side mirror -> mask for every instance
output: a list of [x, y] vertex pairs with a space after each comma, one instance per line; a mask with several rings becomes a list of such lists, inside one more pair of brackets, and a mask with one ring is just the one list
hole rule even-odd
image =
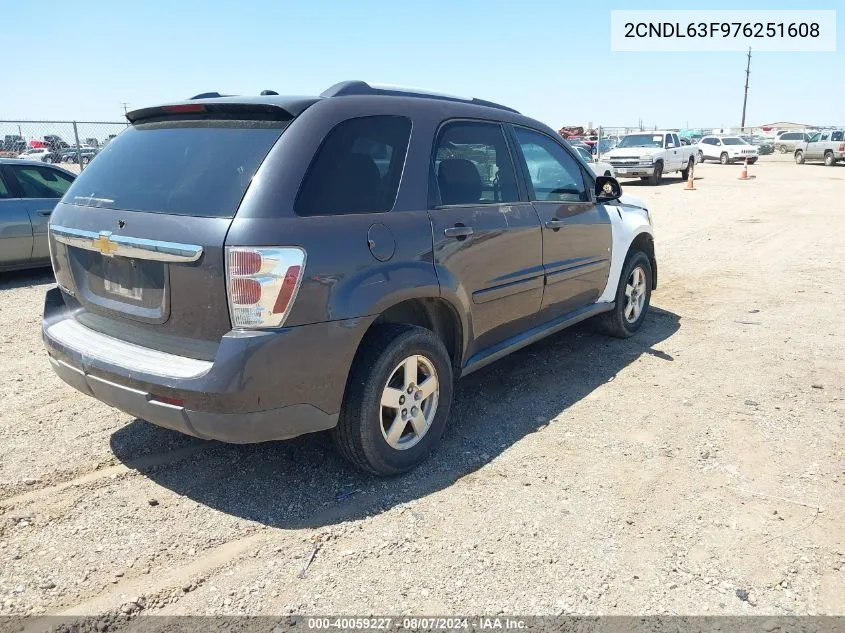
[[607, 176], [596, 176], [595, 189], [596, 202], [601, 203], [610, 202], [618, 199], [622, 194], [621, 186], [615, 178]]

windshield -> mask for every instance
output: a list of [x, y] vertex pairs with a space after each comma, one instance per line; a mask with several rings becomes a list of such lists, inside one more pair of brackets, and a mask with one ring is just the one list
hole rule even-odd
[[575, 147], [576, 150], [583, 159], [587, 162], [591, 162], [592, 158], [591, 153], [582, 147]]
[[723, 145], [747, 145], [748, 143], [742, 139], [737, 137], [726, 137], [722, 139]]
[[275, 121], [216, 121], [202, 120], [198, 121], [166, 121], [132, 126], [112, 140], [80, 175], [65, 195], [64, 203], [82, 206], [210, 217], [233, 217], [252, 178], [288, 123]]
[[617, 146], [617, 148], [627, 148], [644, 147], [663, 148], [663, 134], [632, 134], [624, 137]]

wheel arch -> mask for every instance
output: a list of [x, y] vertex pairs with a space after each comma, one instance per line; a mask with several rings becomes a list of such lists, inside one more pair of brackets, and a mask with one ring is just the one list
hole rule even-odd
[[441, 297], [422, 296], [399, 301], [382, 310], [380, 314], [375, 318], [359, 343], [359, 350], [375, 327], [390, 323], [414, 325], [430, 330], [443, 342], [451, 359], [455, 376], [459, 375], [467, 346], [468, 326], [463, 315], [453, 303]]

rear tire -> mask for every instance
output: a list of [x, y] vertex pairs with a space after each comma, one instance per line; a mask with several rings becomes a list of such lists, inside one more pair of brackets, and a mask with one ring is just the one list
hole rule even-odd
[[52, 157], [48, 156], [45, 156], [43, 160], [44, 163], [51, 164], [53, 163], [53, 161]]
[[[627, 338], [633, 335], [641, 326], [650, 305], [650, 300], [653, 276], [651, 264], [647, 255], [641, 251], [633, 251], [628, 254], [620, 279], [615, 299], [615, 305], [613, 310], [596, 317], [595, 322], [597, 329], [604, 334], [619, 338]], [[639, 270], [639, 275], [634, 273]]]
[[804, 154], [803, 151], [799, 150], [795, 152], [794, 157], [795, 163], [800, 165], [804, 164], [805, 160]]
[[727, 165], [730, 161], [729, 156], [726, 152], [722, 152], [720, 156], [720, 163], [723, 165]]
[[[402, 324], [379, 325], [366, 335], [352, 367], [338, 424], [332, 431], [334, 443], [341, 455], [359, 469], [381, 476], [390, 476], [409, 471], [425, 459], [439, 442], [446, 427], [453, 394], [453, 378], [451, 360], [441, 340], [432, 332], [424, 328]], [[427, 396], [416, 393], [434, 378], [437, 392]], [[399, 399], [395, 408], [384, 404], [392, 395]], [[413, 411], [422, 414], [422, 418], [402, 415], [406, 410], [409, 415]], [[414, 371], [405, 370], [405, 366], [414, 366]], [[389, 432], [398, 424], [398, 433]]]
[[824, 158], [824, 164], [827, 166], [833, 166], [836, 164], [836, 160], [832, 152], [829, 151], [825, 153]]

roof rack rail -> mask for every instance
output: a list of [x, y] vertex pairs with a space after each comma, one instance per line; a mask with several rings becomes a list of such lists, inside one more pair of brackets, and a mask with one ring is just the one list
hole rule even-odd
[[194, 96], [190, 98], [190, 100], [210, 98], [218, 98], [224, 96], [217, 92], [204, 92], [206, 93], [201, 93]]
[[321, 93], [320, 97], [333, 97], [355, 95], [377, 95], [427, 98], [447, 101], [462, 102], [504, 110], [518, 114], [520, 113], [513, 108], [489, 101], [475, 98], [468, 98], [414, 88], [388, 85], [372, 84], [358, 80], [351, 80], [338, 83]]

